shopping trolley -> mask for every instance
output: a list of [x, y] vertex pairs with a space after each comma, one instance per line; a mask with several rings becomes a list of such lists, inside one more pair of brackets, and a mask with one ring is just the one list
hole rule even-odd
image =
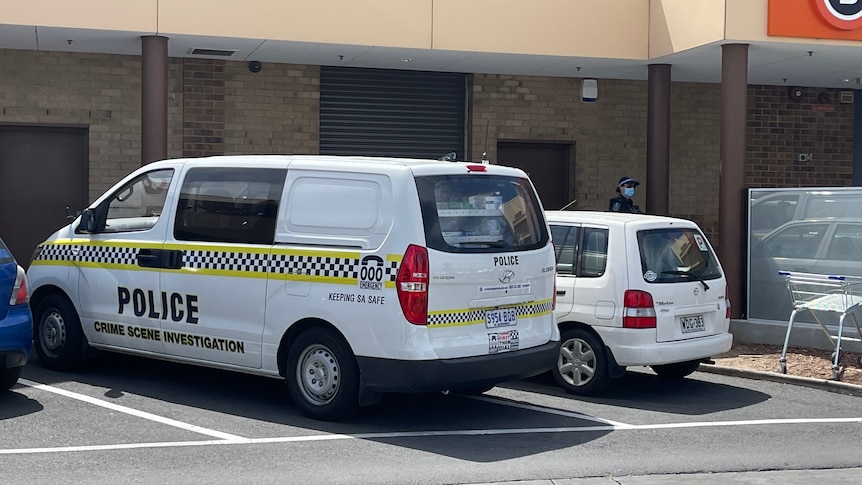
[[[786, 279], [786, 283], [794, 305], [789, 321], [780, 359], [780, 372], [786, 374], [786, 353], [791, 332], [795, 318], [802, 312], [809, 311], [834, 346], [832, 370], [834, 380], [840, 380], [839, 355], [842, 339], [848, 341], [862, 341], [862, 331], [856, 318], [854, 312], [862, 307], [862, 278], [856, 277], [779, 271]], [[829, 312], [840, 313], [837, 334], [832, 336], [818, 314], [820, 312]], [[850, 338], [843, 335], [845, 317], [849, 315], [860, 338]], [[862, 367], [862, 356], [856, 364]]]

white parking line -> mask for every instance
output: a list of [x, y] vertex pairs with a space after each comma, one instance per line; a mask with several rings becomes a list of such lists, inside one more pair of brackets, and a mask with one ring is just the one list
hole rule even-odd
[[597, 426], [509, 429], [487, 429], [436, 431], [366, 433], [351, 435], [337, 434], [233, 440], [217, 440], [174, 442], [120, 444], [114, 445], [76, 446], [47, 448], [29, 448], [0, 450], [0, 455], [16, 454], [63, 453], [70, 452], [124, 450], [131, 449], [250, 444], [293, 443], [360, 439], [371, 440], [393, 438], [412, 438], [431, 437], [533, 434], [548, 433], [592, 433], [599, 432], [653, 430], [687, 428], [703, 428], [729, 426], [775, 425], [787, 424], [862, 423], [862, 417], [854, 418], [775, 419], [744, 421], [701, 422], [643, 425], [627, 425], [623, 427], [609, 426]]
[[862, 423], [862, 417], [850, 418], [800, 418], [673, 423], [636, 425], [619, 423], [572, 412], [496, 399], [492, 397], [474, 396], [479, 400], [534, 411], [594, 421], [603, 424], [594, 426], [535, 428], [517, 428], [429, 431], [364, 433], [350, 435], [336, 434], [262, 438], [246, 438], [201, 427], [129, 408], [84, 395], [24, 379], [18, 379], [20, 384], [72, 398], [131, 415], [221, 439], [212, 440], [142, 443], [34, 448], [0, 449], [0, 455], [57, 453], [124, 450], [134, 449], [251, 444], [296, 443], [359, 439], [368, 440], [433, 437], [536, 434], [547, 433], [589, 433], [622, 431], [663, 430], [739, 426]]
[[130, 408], [92, 397], [21, 378], [17, 383], [64, 396], [134, 416], [172, 426], [189, 431], [226, 440], [238, 442], [247, 442], [246, 438], [205, 428]]

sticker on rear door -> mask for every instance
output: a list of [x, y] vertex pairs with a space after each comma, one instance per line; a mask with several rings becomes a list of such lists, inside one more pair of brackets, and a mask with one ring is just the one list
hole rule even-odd
[[514, 329], [509, 331], [496, 333], [489, 333], [489, 353], [491, 354], [518, 350], [519, 345], [519, 334], [518, 330]]

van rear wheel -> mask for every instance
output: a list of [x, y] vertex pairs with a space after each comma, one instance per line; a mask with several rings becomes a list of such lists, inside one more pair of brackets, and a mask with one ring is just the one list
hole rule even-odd
[[78, 314], [71, 302], [62, 295], [52, 294], [40, 301], [36, 307], [34, 314], [34, 346], [40, 362], [44, 367], [54, 370], [70, 370], [80, 364], [82, 357], [83, 335]]
[[293, 401], [303, 414], [315, 419], [326, 420], [338, 420], [348, 418], [359, 409], [359, 370], [353, 353], [341, 337], [330, 330], [323, 328], [312, 328], [301, 333], [294, 341], [287, 356], [286, 383]]
[[649, 367], [660, 377], [670, 379], [680, 379], [685, 377], [697, 370], [700, 364], [701, 360], [692, 360], [683, 362], [660, 365], [653, 365]]
[[608, 370], [607, 357], [604, 346], [600, 339], [593, 334], [583, 329], [577, 328], [566, 330], [562, 335], [557, 365], [551, 371], [554, 378], [560, 387], [570, 394], [589, 396], [597, 394], [605, 390], [611, 382]]

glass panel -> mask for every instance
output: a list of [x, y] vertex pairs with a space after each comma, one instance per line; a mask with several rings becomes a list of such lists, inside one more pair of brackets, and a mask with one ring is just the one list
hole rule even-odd
[[582, 277], [598, 277], [603, 275], [606, 269], [607, 261], [608, 233], [608, 229], [588, 228], [584, 228], [584, 249], [581, 255], [580, 271], [579, 275]]
[[106, 232], [110, 233], [147, 230], [153, 227], [162, 213], [173, 173], [173, 169], [163, 169], [142, 174], [121, 187], [107, 202], [107, 208], [103, 203], [100, 212], [106, 209], [104, 225], [100, 228], [100, 232]]
[[178, 203], [174, 232], [175, 239], [181, 240], [255, 244], [273, 244], [276, 216], [287, 170], [279, 169], [245, 168], [199, 168], [190, 170], [183, 183]]
[[721, 274], [717, 259], [706, 242], [706, 238], [698, 231], [689, 228], [640, 231], [637, 236], [644, 280], [651, 283], [671, 283], [695, 280], [707, 280], [720, 278]]
[[422, 208], [428, 247], [446, 252], [492, 252], [530, 250], [539, 248], [547, 244], [548, 238], [544, 216], [529, 180], [501, 176], [448, 175], [417, 177], [416, 181]]

